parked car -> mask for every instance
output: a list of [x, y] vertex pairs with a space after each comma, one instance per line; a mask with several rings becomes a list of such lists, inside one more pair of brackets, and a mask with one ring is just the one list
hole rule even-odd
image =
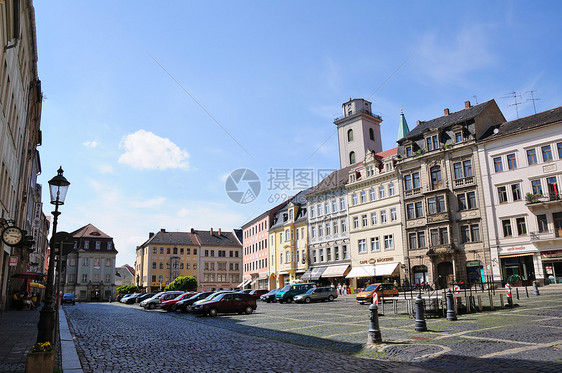
[[260, 296], [265, 294], [269, 292], [267, 289], [255, 289], [257, 290], [253, 290], [248, 294], [251, 296], [255, 299], [260, 299]]
[[243, 293], [247, 294], [251, 292], [253, 290], [251, 289], [243, 289], [238, 291], [239, 293]]
[[286, 285], [277, 292], [276, 296], [276, 300], [280, 303], [285, 303], [283, 302], [291, 303], [294, 297], [294, 296], [305, 293], [308, 290], [317, 286], [316, 283], [299, 283], [295, 284], [290, 284]]
[[140, 302], [139, 305], [140, 307], [144, 307], [145, 304], [150, 300], [154, 298], [157, 298], [161, 296], [161, 295], [165, 293], [166, 292], [160, 292], [153, 295], [153, 296], [146, 299]]
[[119, 301], [119, 303], [121, 299], [126, 295], [128, 294], [120, 293], [118, 295], [117, 293], [116, 301]]
[[159, 306], [161, 302], [172, 299], [178, 296], [184, 292], [181, 291], [166, 291], [168, 292], [164, 292], [157, 296], [155, 296], [146, 300], [142, 301], [140, 304], [143, 308], [148, 309], [153, 309]]
[[121, 298], [120, 302], [122, 303], [126, 303], [128, 299], [138, 294], [139, 293], [130, 293], [132, 294], [127, 294]]
[[75, 305], [75, 297], [74, 293], [64, 293], [62, 297], [62, 301], [61, 302], [62, 304], [66, 303], [70, 303], [74, 305]]
[[[188, 309], [188, 311], [192, 311], [195, 306], [204, 302], [212, 300], [222, 294], [229, 293], [235, 293], [234, 291], [226, 290], [220, 290], [222, 291], [217, 291], [212, 293], [205, 298], [195, 302], [192, 304], [191, 309]], [[242, 293], [237, 293], [240, 294]]]
[[378, 283], [376, 284], [372, 284], [368, 286], [356, 296], [356, 301], [361, 304], [369, 303], [373, 303], [373, 295], [376, 293], [379, 299], [384, 298], [396, 297], [399, 296], [398, 290], [394, 284], [386, 283]]
[[154, 296], [156, 294], [154, 293], [146, 293], [142, 294], [137, 297], [136, 296], [135, 302], [138, 303], [142, 302], [143, 300], [148, 299]]
[[126, 298], [124, 302], [122, 303], [129, 304], [134, 304], [137, 298], [141, 295], [143, 295], [140, 293], [136, 293], [131, 296]]
[[318, 287], [309, 289], [306, 293], [297, 295], [293, 298], [295, 302], [300, 302], [309, 303], [313, 301], [326, 301], [324, 300], [332, 301], [339, 296], [338, 295], [336, 289], [329, 287]]
[[260, 299], [268, 303], [272, 302], [276, 302], [276, 300], [275, 296], [280, 289], [278, 288], [276, 289], [274, 289], [265, 294], [261, 295]]
[[175, 311], [183, 312], [187, 312], [190, 307], [197, 301], [204, 299], [210, 295], [214, 293], [215, 292], [200, 292], [202, 293], [198, 293], [187, 299], [182, 300], [177, 302], [176, 304], [171, 307], [175, 309]]
[[200, 313], [204, 315], [215, 316], [219, 313], [230, 313], [234, 312], [250, 314], [257, 309], [256, 299], [247, 294], [239, 293], [223, 293], [211, 300], [198, 304], [193, 307], [193, 312]]
[[166, 300], [161, 302], [159, 306], [162, 309], [166, 311], [172, 311], [172, 307], [179, 301], [182, 300], [187, 299], [196, 294], [198, 293], [194, 292], [185, 292], [176, 297], [172, 299]]

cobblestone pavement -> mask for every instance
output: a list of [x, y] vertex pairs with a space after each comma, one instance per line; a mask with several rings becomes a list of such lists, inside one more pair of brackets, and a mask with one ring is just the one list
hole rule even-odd
[[251, 315], [231, 315], [214, 318], [142, 310], [138, 305], [106, 304], [83, 304], [65, 307], [71, 327], [76, 336], [84, 371], [172, 371], [267, 371], [280, 372], [321, 371], [325, 372], [376, 370], [389, 371], [440, 371], [487, 372], [492, 370], [515, 372], [562, 372], [562, 292], [551, 292], [540, 296], [520, 299], [514, 308], [462, 315], [454, 322], [441, 318], [427, 319], [428, 332], [418, 333], [414, 331], [414, 321], [405, 314], [393, 314], [391, 306], [386, 307], [385, 315], [379, 317], [383, 344], [372, 347], [366, 345], [368, 325], [368, 307], [355, 304], [353, 296], [341, 297], [332, 303], [300, 304], [268, 304], [259, 302], [257, 311]]
[[24, 372], [27, 354], [35, 343], [37, 334], [37, 325], [39, 318], [39, 310], [25, 311], [8, 310], [0, 313], [0, 372]]

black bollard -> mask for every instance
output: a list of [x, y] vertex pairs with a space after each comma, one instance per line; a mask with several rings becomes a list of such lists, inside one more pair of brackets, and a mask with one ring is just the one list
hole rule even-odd
[[519, 300], [520, 300], [518, 288], [516, 288], [516, 299]]
[[447, 292], [446, 297], [447, 311], [446, 316], [448, 321], [453, 321], [457, 320], [456, 314], [454, 308], [454, 300], [453, 295], [450, 289]]
[[528, 288], [526, 285], [525, 288], [526, 298], [529, 298]]
[[370, 318], [370, 322], [368, 334], [368, 344], [378, 344], [382, 343], [382, 339], [380, 330], [379, 326], [378, 315], [378, 306], [374, 303], [369, 306]]
[[540, 294], [538, 287], [537, 281], [533, 281], [534, 293], [534, 295], [539, 296]]
[[419, 293], [415, 301], [416, 320], [415, 321], [415, 331], [419, 332], [426, 331], [427, 331], [427, 327], [424, 315], [424, 308], [423, 301], [420, 294]]

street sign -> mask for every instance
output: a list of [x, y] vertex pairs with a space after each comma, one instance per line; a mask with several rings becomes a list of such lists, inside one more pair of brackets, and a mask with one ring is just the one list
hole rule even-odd
[[17, 266], [18, 261], [18, 257], [16, 256], [10, 256], [9, 265], [9, 266], [13, 267]]

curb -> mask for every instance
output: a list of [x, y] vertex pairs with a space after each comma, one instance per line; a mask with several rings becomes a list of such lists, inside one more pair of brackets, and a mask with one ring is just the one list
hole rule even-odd
[[64, 372], [73, 372], [77, 373], [83, 371], [78, 355], [75, 344], [74, 340], [70, 332], [68, 324], [64, 310], [61, 305], [59, 315], [60, 335], [62, 359], [62, 368]]

